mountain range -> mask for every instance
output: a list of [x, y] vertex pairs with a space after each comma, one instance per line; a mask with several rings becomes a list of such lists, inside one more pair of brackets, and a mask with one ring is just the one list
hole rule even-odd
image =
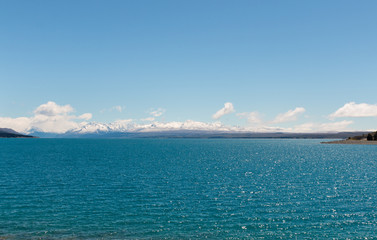
[[116, 122], [108, 124], [100, 123], [88, 123], [78, 128], [62, 133], [48, 133], [35, 129], [30, 132], [32, 135], [45, 138], [302, 138], [323, 139], [327, 138], [334, 139], [342, 139], [368, 133], [364, 131], [336, 132], [312, 133], [300, 133], [278, 132], [253, 132], [245, 130], [244, 131], [236, 130], [222, 126], [216, 123], [200, 125], [201, 123], [191, 121], [186, 122], [168, 123], [170, 124], [159, 123], [140, 125], [129, 122]]
[[100, 123], [92, 122], [83, 124], [77, 128], [61, 133], [46, 132], [39, 129], [30, 129], [27, 133], [31, 135], [22, 134], [8, 128], [0, 128], [0, 137], [11, 138], [19, 137], [30, 138], [34, 136], [45, 138], [305, 138], [322, 139], [326, 138], [335, 139], [343, 139], [369, 133], [364, 131], [336, 132], [312, 133], [296, 133], [277, 131], [255, 132], [245, 129], [227, 127], [218, 122], [208, 124], [206, 123], [192, 121], [180, 122], [160, 123], [156, 122], [152, 124], [136, 124], [131, 121], [124, 120], [111, 123]]

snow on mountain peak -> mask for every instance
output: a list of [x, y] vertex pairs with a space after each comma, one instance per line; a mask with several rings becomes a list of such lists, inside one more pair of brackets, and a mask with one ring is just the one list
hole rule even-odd
[[220, 122], [207, 123], [190, 120], [183, 122], [178, 122], [176, 121], [164, 123], [165, 122], [156, 122], [145, 124], [141, 124], [135, 123], [131, 118], [126, 120], [118, 120], [111, 123], [86, 122], [82, 122], [79, 127], [70, 131], [71, 133], [84, 134], [90, 133], [111, 132], [149, 132], [164, 131], [187, 130], [215, 131], [229, 131], [236, 130], [229, 127], [225, 126]]

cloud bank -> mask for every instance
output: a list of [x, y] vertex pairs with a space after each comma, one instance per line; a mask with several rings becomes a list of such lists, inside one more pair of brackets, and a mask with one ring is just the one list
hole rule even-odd
[[36, 108], [33, 112], [34, 116], [30, 117], [10, 118], [4, 117], [0, 117], [0, 126], [11, 128], [18, 132], [27, 133], [31, 131], [51, 132], [56, 133], [63, 133], [71, 129], [81, 127], [77, 120], [89, 120], [93, 117], [91, 113], [85, 113], [79, 116], [73, 115], [74, 109], [69, 105], [59, 105], [54, 102], [50, 101], [44, 104], [43, 104]]
[[[106, 132], [110, 131], [117, 132], [145, 132], [160, 131], [183, 130], [220, 131], [247, 132], [321, 132], [350, 131], [349, 126], [354, 122], [347, 120], [334, 122], [316, 123], [311, 122], [284, 128], [277, 126], [275, 124], [297, 120], [298, 116], [306, 111], [302, 106], [277, 115], [273, 121], [265, 122], [258, 111], [238, 113], [236, 116], [242, 119], [246, 119], [248, 124], [245, 126], [227, 126], [218, 121], [207, 123], [193, 120], [164, 122], [155, 119], [159, 117], [165, 112], [165, 109], [159, 108], [148, 112], [151, 116], [140, 120], [128, 119], [122, 119], [109, 123], [88, 122], [92, 119], [92, 113], [86, 113], [76, 116], [74, 108], [70, 105], [60, 105], [54, 102], [50, 101], [37, 107], [33, 112], [33, 116], [29, 117], [20, 117], [16, 118], [0, 117], [0, 127], [6, 128], [10, 128], [22, 133], [42, 132], [57, 133], [64, 133], [68, 132], [81, 133], [85, 133]], [[352, 102], [346, 104], [330, 116], [334, 118], [339, 117], [346, 117], [377, 116], [377, 105], [361, 104], [357, 104]], [[226, 102], [222, 108], [213, 115], [213, 118], [217, 119], [229, 113], [235, 112], [234, 107], [232, 103]]]
[[349, 125], [353, 124], [353, 121], [344, 120], [342, 121], [337, 122], [321, 123], [306, 123], [295, 126], [294, 127], [291, 131], [294, 132], [329, 132], [346, 131], [350, 131], [349, 126]]

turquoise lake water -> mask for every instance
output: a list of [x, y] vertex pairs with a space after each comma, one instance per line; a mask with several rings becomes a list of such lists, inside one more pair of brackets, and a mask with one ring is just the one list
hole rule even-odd
[[363, 145], [322, 145], [319, 140], [213, 139], [0, 139], [0, 239], [211, 239], [321, 239], [336, 238], [340, 239], [377, 238], [377, 146]]

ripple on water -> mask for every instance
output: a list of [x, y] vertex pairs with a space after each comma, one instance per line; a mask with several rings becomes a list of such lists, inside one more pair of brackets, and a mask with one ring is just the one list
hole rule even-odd
[[0, 239], [88, 239], [155, 238], [159, 239], [220, 238], [236, 239], [245, 238], [285, 239], [290, 238], [371, 238], [377, 236], [377, 212], [375, 207], [377, 202], [377, 152], [373, 146], [320, 145], [318, 140], [305, 140], [163, 139], [111, 139], [0, 139]]

